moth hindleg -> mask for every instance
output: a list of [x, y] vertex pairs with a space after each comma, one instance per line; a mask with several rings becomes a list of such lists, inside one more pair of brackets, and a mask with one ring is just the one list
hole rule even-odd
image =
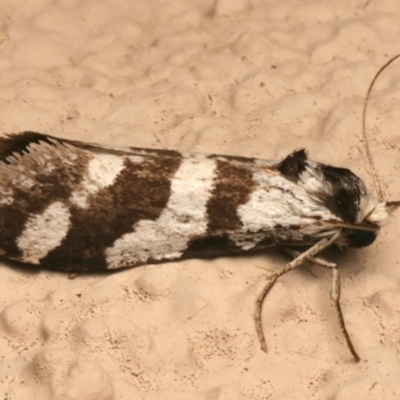
[[340, 230], [329, 238], [324, 238], [314, 245], [299, 255], [293, 260], [285, 265], [283, 269], [273, 275], [267, 285], [263, 289], [257, 298], [255, 308], [255, 312], [254, 316], [257, 335], [260, 343], [261, 348], [265, 353], [268, 350], [262, 326], [262, 306], [265, 298], [279, 277], [296, 268], [303, 264], [305, 260], [311, 259], [322, 250], [329, 246], [337, 239], [340, 234]]
[[[340, 296], [341, 292], [340, 279], [339, 271], [336, 264], [319, 257], [308, 257], [307, 260], [321, 267], [328, 268], [332, 268], [332, 277], [331, 298], [334, 304], [337, 313], [340, 326], [342, 332], [345, 338], [348, 347], [356, 362], [360, 361], [360, 358], [354, 348], [354, 346], [351, 340], [346, 327], [340, 303]], [[299, 251], [291, 249], [285, 249], [285, 251], [295, 257], [299, 256], [301, 254]]]
[[347, 330], [343, 316], [340, 303], [340, 294], [341, 290], [340, 283], [340, 277], [338, 268], [336, 266], [332, 268], [332, 278], [331, 299], [333, 300], [339, 321], [340, 327], [342, 332], [344, 336], [348, 347], [356, 362], [360, 361], [360, 358], [355, 350]]

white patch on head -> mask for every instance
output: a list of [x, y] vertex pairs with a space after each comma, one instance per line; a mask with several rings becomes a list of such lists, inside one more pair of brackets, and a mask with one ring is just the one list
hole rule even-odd
[[112, 269], [137, 263], [143, 263], [150, 259], [159, 260], [175, 259], [181, 256], [190, 239], [204, 234], [207, 230], [208, 219], [206, 215], [206, 206], [214, 187], [216, 165], [215, 161], [200, 155], [183, 158], [180, 166], [171, 181], [171, 195], [165, 208], [157, 220], [141, 220], [133, 228], [134, 232], [125, 234], [114, 242], [113, 246], [106, 250], [108, 268]]
[[88, 197], [95, 194], [100, 190], [113, 184], [116, 178], [124, 168], [124, 158], [119, 156], [108, 154], [95, 154], [88, 164], [87, 168], [87, 172], [78, 189], [71, 194], [70, 201], [82, 208], [88, 208]]
[[[379, 203], [368, 193], [363, 181], [359, 179], [358, 185], [360, 192], [360, 198], [359, 211], [355, 222], [357, 223], [368, 222], [380, 225], [388, 218], [387, 208], [385, 203]], [[330, 193], [330, 185], [324, 181], [316, 171], [315, 167], [316, 163], [308, 161], [309, 165], [306, 169], [300, 176], [301, 181], [304, 187], [309, 193], [318, 192], [323, 192]]]
[[371, 196], [365, 196], [362, 200], [360, 212], [361, 216], [361, 220], [362, 222], [365, 218], [367, 222], [369, 222], [381, 226], [389, 216], [387, 208], [386, 203], [377, 203], [375, 199], [371, 198]]
[[22, 233], [17, 239], [17, 246], [22, 252], [22, 256], [20, 260], [27, 263], [38, 264], [42, 258], [46, 256], [50, 251], [59, 246], [69, 230], [70, 220], [70, 213], [68, 207], [61, 202], [55, 202], [47, 207], [41, 215], [34, 215], [29, 218]]
[[327, 188], [326, 183], [321, 178], [321, 173], [316, 171], [317, 164], [311, 161], [307, 161], [309, 165], [307, 165], [305, 170], [300, 174], [299, 178], [305, 189], [310, 193], [317, 193], [321, 191], [325, 192]]

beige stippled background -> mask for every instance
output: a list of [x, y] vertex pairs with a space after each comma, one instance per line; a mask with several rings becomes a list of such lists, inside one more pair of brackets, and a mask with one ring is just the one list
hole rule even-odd
[[[6, 0], [0, 3], [0, 121], [2, 133], [32, 130], [77, 140], [278, 159], [303, 146], [315, 160], [350, 168], [372, 186], [361, 135], [362, 99], [376, 70], [399, 51], [400, 3], [396, 0], [282, 1], [212, 0]], [[77, 400], [184, 399], [230, 400], [293, 399], [400, 399], [399, 373], [400, 305], [399, 214], [393, 216], [374, 245], [366, 249], [331, 255], [342, 270], [342, 304], [349, 331], [363, 361], [352, 363], [329, 300], [330, 271], [295, 271], [283, 278], [272, 291], [264, 309], [264, 327], [270, 348], [268, 356], [260, 351], [253, 322], [254, 301], [269, 275], [288, 259], [275, 252], [249, 257], [196, 260], [142, 267], [107, 276], [79, 276], [72, 280], [63, 274], [17, 270], [5, 265], [0, 268], [0, 398], [10, 400], [35, 399]], [[371, 148], [386, 198], [399, 199], [400, 61], [380, 76], [372, 97], [367, 123]]]

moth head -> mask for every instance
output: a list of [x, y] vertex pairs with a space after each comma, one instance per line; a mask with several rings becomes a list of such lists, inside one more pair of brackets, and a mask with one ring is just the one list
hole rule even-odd
[[319, 168], [323, 175], [328, 188], [329, 196], [325, 199], [327, 207], [336, 215], [340, 217], [343, 221], [343, 233], [340, 239], [340, 244], [345, 246], [358, 248], [368, 246], [374, 242], [382, 226], [394, 209], [400, 205], [400, 201], [385, 202], [377, 200], [367, 189], [363, 181], [352, 172], [346, 169], [319, 164]]
[[304, 150], [299, 150], [291, 154], [277, 165], [277, 169], [287, 178], [302, 186], [318, 205], [327, 210], [336, 217], [332, 220], [332, 224], [342, 229], [343, 233], [338, 240], [338, 244], [351, 247], [364, 247], [373, 243], [383, 223], [387, 218], [391, 208], [396, 204], [377, 201], [367, 190], [364, 182], [349, 169], [331, 166], [309, 160]]
[[360, 216], [360, 221], [348, 227], [345, 226], [343, 230], [342, 240], [344, 245], [346, 246], [358, 248], [368, 246], [374, 242], [384, 221], [387, 219], [389, 214], [387, 205], [384, 201], [379, 203], [374, 199], [367, 195], [361, 199]]
[[322, 194], [326, 207], [343, 221], [343, 233], [340, 239], [341, 244], [346, 246], [358, 248], [368, 246], [374, 242], [381, 227], [388, 217], [392, 207], [386, 202], [380, 202], [367, 190], [363, 181], [351, 171], [347, 169], [319, 164], [318, 168], [322, 174], [326, 187], [326, 197]]

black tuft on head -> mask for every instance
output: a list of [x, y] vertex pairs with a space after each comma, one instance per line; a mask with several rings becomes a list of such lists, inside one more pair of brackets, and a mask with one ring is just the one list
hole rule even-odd
[[341, 218], [345, 221], [352, 223], [356, 222], [357, 217], [360, 207], [360, 201], [363, 188], [361, 180], [348, 169], [329, 166], [321, 164], [319, 168], [325, 179], [331, 186], [331, 193], [324, 195], [323, 201], [325, 206], [333, 213]]
[[305, 149], [300, 150], [296, 151], [289, 155], [282, 161], [276, 166], [277, 170], [286, 178], [294, 182], [298, 181], [300, 175], [306, 168], [307, 155]]
[[356, 230], [351, 232], [346, 235], [347, 241], [349, 247], [358, 248], [364, 247], [368, 246], [374, 242], [376, 238], [376, 232], [370, 231]]

